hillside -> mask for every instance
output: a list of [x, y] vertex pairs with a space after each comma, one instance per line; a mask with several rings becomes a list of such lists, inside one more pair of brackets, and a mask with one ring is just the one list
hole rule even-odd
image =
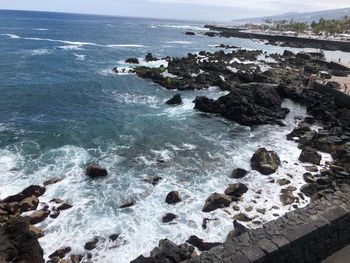
[[261, 23], [266, 20], [270, 19], [273, 21], [277, 21], [286, 20], [288, 21], [292, 19], [297, 22], [306, 22], [310, 23], [314, 21], [319, 21], [320, 18], [329, 19], [341, 19], [345, 17], [346, 15], [350, 17], [350, 7], [348, 8], [328, 10], [313, 12], [298, 13], [294, 12], [286, 13], [279, 15], [253, 18], [241, 19], [233, 20], [233, 22], [238, 23]]

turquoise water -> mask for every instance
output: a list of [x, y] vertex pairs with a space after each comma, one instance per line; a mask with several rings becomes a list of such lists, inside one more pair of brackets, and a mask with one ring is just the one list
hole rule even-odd
[[[159, 239], [166, 237], [179, 243], [184, 241], [193, 234], [210, 241], [223, 241], [228, 231], [232, 229], [232, 215], [220, 210], [207, 215], [201, 212], [206, 197], [215, 191], [223, 192], [226, 185], [233, 181], [226, 178], [235, 167], [249, 168], [249, 158], [258, 146], [264, 146], [277, 151], [283, 160], [296, 159], [300, 153], [294, 143], [285, 141], [285, 135], [292, 130], [295, 116], [306, 116], [305, 109], [288, 101], [284, 103], [292, 110], [286, 121], [287, 127], [262, 126], [253, 129], [228, 122], [220, 118], [196, 112], [192, 101], [198, 94], [215, 98], [226, 94], [214, 87], [204, 91], [181, 92], [185, 104], [178, 107], [165, 106], [164, 102], [178, 92], [169, 91], [131, 74], [118, 75], [111, 72], [112, 67], [129, 67], [122, 62], [129, 57], [143, 58], [150, 51], [157, 57], [172, 56], [181, 56], [202, 50], [215, 50], [215, 45], [223, 43], [251, 49], [263, 49], [269, 52], [283, 52], [282, 48], [263, 45], [246, 39], [229, 39], [184, 35], [186, 31], [204, 31], [203, 24], [185, 22], [34, 12], [0, 11], [0, 198], [18, 192], [30, 184], [40, 184], [53, 177], [63, 177], [62, 181], [48, 188], [41, 201], [46, 203], [54, 197], [65, 199], [73, 205], [72, 209], [65, 211], [56, 219], [48, 219], [39, 225], [45, 229], [45, 237], [39, 240], [47, 256], [61, 246], [71, 246], [74, 252], [81, 253], [85, 242], [96, 235], [106, 238], [109, 234], [120, 233], [117, 245], [106, 240], [99, 243], [98, 249], [93, 252], [93, 262], [115, 262], [113, 258], [118, 258], [118, 262], [128, 262], [142, 253], [146, 254], [157, 244]], [[279, 204], [279, 186], [266, 183], [271, 179], [253, 172], [243, 180], [250, 189], [240, 207], [268, 208]], [[97, 161], [109, 171], [108, 177], [100, 180], [89, 180], [83, 175], [86, 164]], [[184, 201], [174, 206], [169, 206], [164, 202], [166, 194], [173, 190], [179, 190]], [[274, 177], [281, 178], [288, 172], [298, 172], [301, 168], [293, 165], [293, 161], [285, 164]], [[174, 225], [162, 224], [161, 217], [167, 212], [172, 212], [180, 216]], [[142, 181], [146, 176], [163, 176], [162, 182], [155, 187]], [[264, 222], [273, 218], [274, 211], [268, 211], [265, 216], [258, 215], [253, 211], [251, 215]], [[204, 231], [201, 227], [203, 217], [218, 218]], [[135, 199], [136, 204], [132, 209], [120, 210], [118, 206]], [[293, 185], [299, 187], [303, 184], [302, 177], [293, 178]], [[251, 202], [255, 198], [257, 190], [262, 190], [261, 198], [255, 204]], [[284, 206], [279, 212], [281, 214], [293, 208]], [[156, 66], [166, 62], [160, 62], [143, 65]]]

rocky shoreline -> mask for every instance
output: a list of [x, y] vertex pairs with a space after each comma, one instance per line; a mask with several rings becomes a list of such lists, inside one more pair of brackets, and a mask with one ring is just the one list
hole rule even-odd
[[[129, 72], [135, 73], [138, 77], [149, 80], [167, 89], [180, 91], [206, 89], [215, 85], [229, 93], [215, 100], [202, 96], [194, 99], [194, 108], [199, 111], [219, 116], [245, 126], [268, 125], [283, 126], [289, 109], [282, 107], [282, 100], [288, 99], [305, 106], [310, 117], [300, 120], [298, 124], [286, 139], [295, 141], [302, 151], [298, 161], [310, 164], [310, 172], [298, 175], [292, 175], [291, 179], [281, 179], [274, 183], [284, 186], [280, 194], [280, 199], [283, 204], [297, 208], [300, 200], [306, 197], [316, 200], [340, 190], [350, 183], [350, 109], [338, 105], [332, 96], [316, 90], [310, 80], [311, 75], [320, 72], [326, 72], [325, 77], [350, 73], [345, 69], [340, 69], [325, 61], [314, 58], [308, 53], [295, 54], [286, 50], [283, 55], [273, 54], [269, 55], [261, 51], [249, 51], [232, 47], [236, 50], [229, 52], [220, 51], [212, 53], [204, 51], [181, 58], [166, 57], [167, 65], [156, 68], [140, 67], [137, 59], [131, 58], [126, 61], [134, 66]], [[70, 209], [72, 205], [58, 198], [51, 200], [50, 204], [40, 203], [39, 199], [50, 185], [59, 182], [61, 178], [53, 178], [39, 186], [32, 185], [15, 195], [0, 200], [0, 230], [2, 234], [0, 240], [0, 262], [44, 262], [42, 250], [37, 239], [44, 235], [44, 231], [34, 226], [49, 217], [57, 219], [61, 211]], [[196, 236], [191, 236], [184, 245], [178, 245], [168, 240], [161, 240], [158, 246], [150, 253], [150, 257], [141, 256], [131, 262], [181, 262], [195, 257], [197, 253], [194, 247], [201, 251], [208, 250], [220, 244], [205, 241]], [[233, 206], [241, 201], [248, 188], [245, 184], [239, 182], [225, 187], [221, 193], [211, 193], [203, 205], [203, 212], [208, 213], [217, 209]], [[86, 253], [80, 255], [72, 254], [70, 246], [59, 248], [49, 256], [49, 262], [63, 263], [68, 262], [89, 262], [91, 257], [90, 251], [94, 250], [101, 240], [108, 239], [114, 242], [120, 236], [112, 232], [109, 237], [92, 237], [84, 246]], [[250, 159], [251, 169], [259, 172], [263, 176], [274, 174], [282, 164], [278, 153], [260, 147]], [[239, 211], [233, 218], [234, 231], [230, 233], [232, 239], [248, 230], [242, 224], [255, 220], [243, 212]], [[86, 175], [92, 178], [103, 178], [109, 174], [105, 169], [96, 164], [87, 166]], [[182, 201], [181, 195], [176, 191], [172, 191], [163, 199], [169, 204], [175, 204]], [[301, 193], [295, 194], [297, 189], [290, 184], [293, 176], [302, 176], [306, 184], [300, 189]], [[326, 164], [320, 171], [317, 166], [322, 157], [318, 152], [331, 154], [333, 161]], [[250, 172], [236, 167], [230, 177], [236, 179], [243, 178]], [[171, 107], [182, 104], [181, 94], [177, 94], [166, 103]], [[170, 223], [178, 216], [168, 212], [161, 220], [166, 223]], [[145, 178], [145, 182], [155, 185], [163, 178]], [[204, 217], [202, 226], [204, 230], [210, 221], [216, 219]], [[148, 53], [144, 61], [154, 61], [159, 59]], [[134, 201], [119, 207], [126, 208], [133, 206]], [[313, 129], [314, 122], [323, 127], [318, 130]], [[337, 83], [328, 83], [328, 87], [337, 88]], [[114, 67], [113, 72], [117, 73], [122, 70]], [[266, 213], [262, 208], [259, 213]], [[294, 163], [298, 160], [287, 160]]]
[[217, 26], [207, 25], [205, 26], [213, 31], [210, 31], [203, 34], [210, 37], [220, 36], [223, 37], [233, 37], [253, 39], [266, 40], [268, 45], [276, 45], [284, 47], [305, 48], [311, 48], [327, 50], [335, 51], [338, 50], [346, 52], [350, 52], [350, 47], [349, 42], [337, 40], [319, 39], [302, 37], [288, 36], [282, 34], [278, 35], [274, 34], [255, 33], [243, 30], [239, 28], [233, 28], [223, 27]]

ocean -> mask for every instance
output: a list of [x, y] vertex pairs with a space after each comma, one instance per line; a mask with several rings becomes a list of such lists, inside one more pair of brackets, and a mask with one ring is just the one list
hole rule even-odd
[[[268, 125], [248, 128], [215, 116], [197, 112], [192, 101], [198, 96], [219, 97], [227, 93], [215, 87], [205, 90], [180, 92], [184, 103], [176, 108], [163, 103], [179, 91], [167, 90], [131, 74], [114, 74], [112, 67], [131, 67], [123, 62], [130, 57], [142, 58], [149, 52], [160, 58], [167, 56], [183, 56], [203, 50], [216, 51], [215, 45], [228, 44], [250, 49], [261, 49], [270, 53], [281, 53], [285, 48], [267, 45], [247, 39], [208, 37], [202, 35], [188, 36], [185, 31], [202, 32], [204, 24], [193, 22], [55, 13], [8, 11], [0, 11], [0, 199], [13, 194], [32, 184], [40, 184], [54, 177], [59, 177], [63, 180], [47, 188], [45, 195], [40, 198], [42, 205], [57, 197], [74, 205], [71, 209], [62, 212], [57, 219], [47, 219], [38, 225], [45, 230], [45, 236], [39, 240], [47, 256], [60, 247], [71, 246], [74, 253], [83, 253], [85, 243], [95, 236], [101, 237], [98, 247], [92, 253], [92, 262], [128, 262], [141, 254], [147, 255], [160, 239], [167, 238], [179, 244], [184, 242], [193, 234], [207, 241], [224, 241], [228, 232], [233, 229], [232, 221], [233, 209], [217, 210], [209, 214], [201, 212], [206, 198], [214, 192], [223, 192], [228, 184], [237, 181], [227, 177], [235, 167], [250, 169], [249, 160], [256, 149], [262, 146], [277, 152], [283, 163], [277, 173], [267, 177], [253, 171], [242, 180], [250, 189], [238, 205], [243, 210], [251, 210], [248, 214], [263, 223], [291, 210], [291, 206], [283, 206], [279, 200], [280, 186], [268, 182], [272, 179], [288, 178], [287, 173], [295, 175], [291, 184], [299, 188], [304, 182], [302, 177], [303, 167], [294, 164], [300, 153], [296, 143], [284, 139], [296, 123], [295, 118], [306, 116], [306, 109], [287, 100], [283, 104], [292, 110], [286, 120], [286, 128]], [[109, 175], [105, 178], [94, 180], [87, 178], [84, 173], [86, 166], [94, 161], [107, 168]], [[179, 191], [183, 201], [175, 205], [165, 204], [165, 195], [172, 190]], [[161, 217], [169, 212], [179, 215], [173, 224], [162, 224]], [[156, 187], [143, 181], [148, 176], [160, 176], [164, 179]], [[202, 230], [202, 220], [206, 217], [218, 220], [211, 221], [207, 229]], [[149, 63], [142, 61], [141, 65], [156, 66], [167, 63], [163, 60]], [[135, 205], [127, 209], [119, 209], [119, 205], [135, 200]], [[108, 235], [121, 234], [116, 243], [108, 240]], [[264, 216], [256, 212], [256, 208], [267, 208]], [[337, 57], [340, 52], [326, 52], [328, 57]], [[307, 199], [299, 205], [307, 205]], [[252, 223], [247, 223], [251, 227], [257, 227]], [[278, 205], [277, 211], [271, 208]]]

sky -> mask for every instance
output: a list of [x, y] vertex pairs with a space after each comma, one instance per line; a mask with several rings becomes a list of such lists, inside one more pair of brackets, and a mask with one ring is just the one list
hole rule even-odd
[[246, 0], [150, 0], [0, 0], [0, 9], [25, 10], [46, 11], [65, 12], [95, 14], [144, 17], [183, 19], [213, 21], [228, 21], [234, 19], [256, 17], [270, 15], [275, 15], [288, 12], [306, 12], [350, 7], [350, 0]]

